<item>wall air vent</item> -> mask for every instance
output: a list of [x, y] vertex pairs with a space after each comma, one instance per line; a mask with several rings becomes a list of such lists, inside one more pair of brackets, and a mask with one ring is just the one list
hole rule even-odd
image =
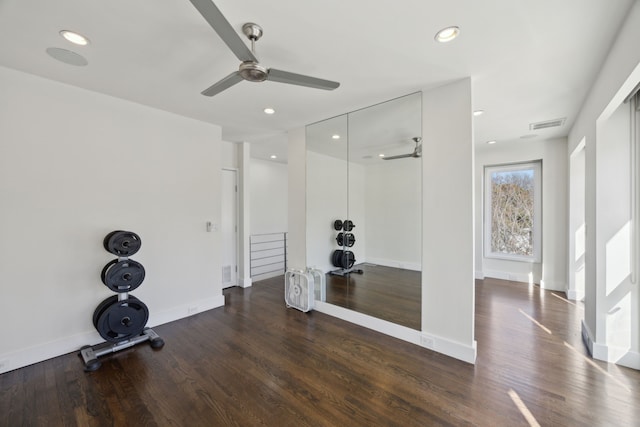
[[537, 130], [563, 126], [566, 120], [566, 118], [559, 118], [561, 119], [557, 119], [540, 122], [530, 124], [529, 127], [530, 130]]
[[223, 284], [227, 284], [231, 282], [231, 267], [230, 265], [226, 265], [222, 267], [222, 282]]

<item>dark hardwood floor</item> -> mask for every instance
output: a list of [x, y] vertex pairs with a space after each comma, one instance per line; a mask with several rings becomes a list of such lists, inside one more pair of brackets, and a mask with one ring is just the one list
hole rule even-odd
[[510, 282], [491, 280], [476, 283], [476, 332], [479, 356], [474, 366], [316, 312], [306, 314], [284, 306], [282, 277], [253, 284], [254, 288], [225, 290], [226, 306], [154, 328], [167, 342], [158, 352], [143, 344], [104, 358], [101, 370], [84, 374], [80, 357], [70, 354], [0, 375], [0, 425], [5, 426], [227, 426], [434, 426], [441, 425], [520, 426], [631, 426], [640, 424], [640, 372], [593, 360], [586, 356], [580, 337], [581, 307], [563, 299], [564, 295]]
[[363, 270], [363, 274], [354, 273], [344, 276], [326, 275], [326, 302], [417, 330], [421, 330], [421, 272], [369, 264], [358, 264], [354, 268]]

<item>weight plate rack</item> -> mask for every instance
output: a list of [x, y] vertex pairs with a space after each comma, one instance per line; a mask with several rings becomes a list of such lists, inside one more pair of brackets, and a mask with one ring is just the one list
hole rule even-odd
[[117, 230], [110, 233], [104, 238], [103, 243], [105, 250], [119, 257], [112, 260], [105, 265], [101, 273], [101, 279], [104, 285], [117, 294], [107, 298], [98, 305], [93, 314], [93, 325], [105, 342], [92, 346], [83, 346], [78, 355], [84, 359], [85, 371], [94, 371], [100, 368], [101, 364], [98, 357], [117, 352], [143, 342], [149, 341], [151, 348], [158, 349], [164, 346], [164, 341], [150, 328], [145, 327], [149, 317], [149, 310], [143, 302], [129, 293], [141, 285], [145, 277], [145, 271], [144, 266], [128, 257], [137, 253], [141, 246], [141, 239], [137, 234], [129, 231]]
[[338, 267], [338, 269], [328, 273], [333, 275], [344, 276], [352, 273], [363, 274], [363, 270], [354, 268], [354, 265], [356, 261], [354, 253], [350, 250], [346, 249], [353, 247], [356, 241], [355, 235], [351, 231], [355, 228], [355, 224], [350, 220], [343, 220], [338, 219], [333, 222], [333, 229], [338, 232], [338, 233], [335, 239], [337, 244], [342, 248], [334, 250], [331, 256], [331, 261], [334, 267]]

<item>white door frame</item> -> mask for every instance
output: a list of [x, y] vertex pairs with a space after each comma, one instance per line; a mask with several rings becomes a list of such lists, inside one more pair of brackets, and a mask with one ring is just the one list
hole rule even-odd
[[[234, 196], [234, 224], [235, 230], [234, 234], [235, 238], [234, 263], [232, 266], [232, 277], [236, 278], [229, 283], [222, 283], [223, 288], [234, 286], [238, 286], [238, 280], [239, 274], [238, 270], [239, 260], [239, 242], [238, 233], [239, 211], [238, 188], [238, 169], [234, 168], [226, 168], [222, 168], [222, 174], [229, 172], [233, 173]], [[225, 247], [221, 248], [223, 255], [225, 252]], [[220, 209], [224, 210], [226, 206], [222, 205]]]

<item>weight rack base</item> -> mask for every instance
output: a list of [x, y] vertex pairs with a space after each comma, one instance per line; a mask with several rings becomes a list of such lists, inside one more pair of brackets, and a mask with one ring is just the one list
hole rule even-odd
[[157, 349], [165, 345], [161, 337], [154, 332], [152, 328], [145, 328], [140, 335], [124, 341], [116, 343], [105, 342], [92, 346], [85, 346], [80, 349], [79, 356], [83, 359], [85, 366], [84, 370], [87, 372], [96, 370], [101, 367], [101, 363], [98, 359], [99, 357], [120, 351], [146, 341], [149, 341], [152, 348]]
[[351, 267], [353, 268], [335, 270], [329, 272], [330, 275], [343, 276], [345, 276], [352, 273], [359, 274], [363, 274], [363, 270], [355, 268]]

